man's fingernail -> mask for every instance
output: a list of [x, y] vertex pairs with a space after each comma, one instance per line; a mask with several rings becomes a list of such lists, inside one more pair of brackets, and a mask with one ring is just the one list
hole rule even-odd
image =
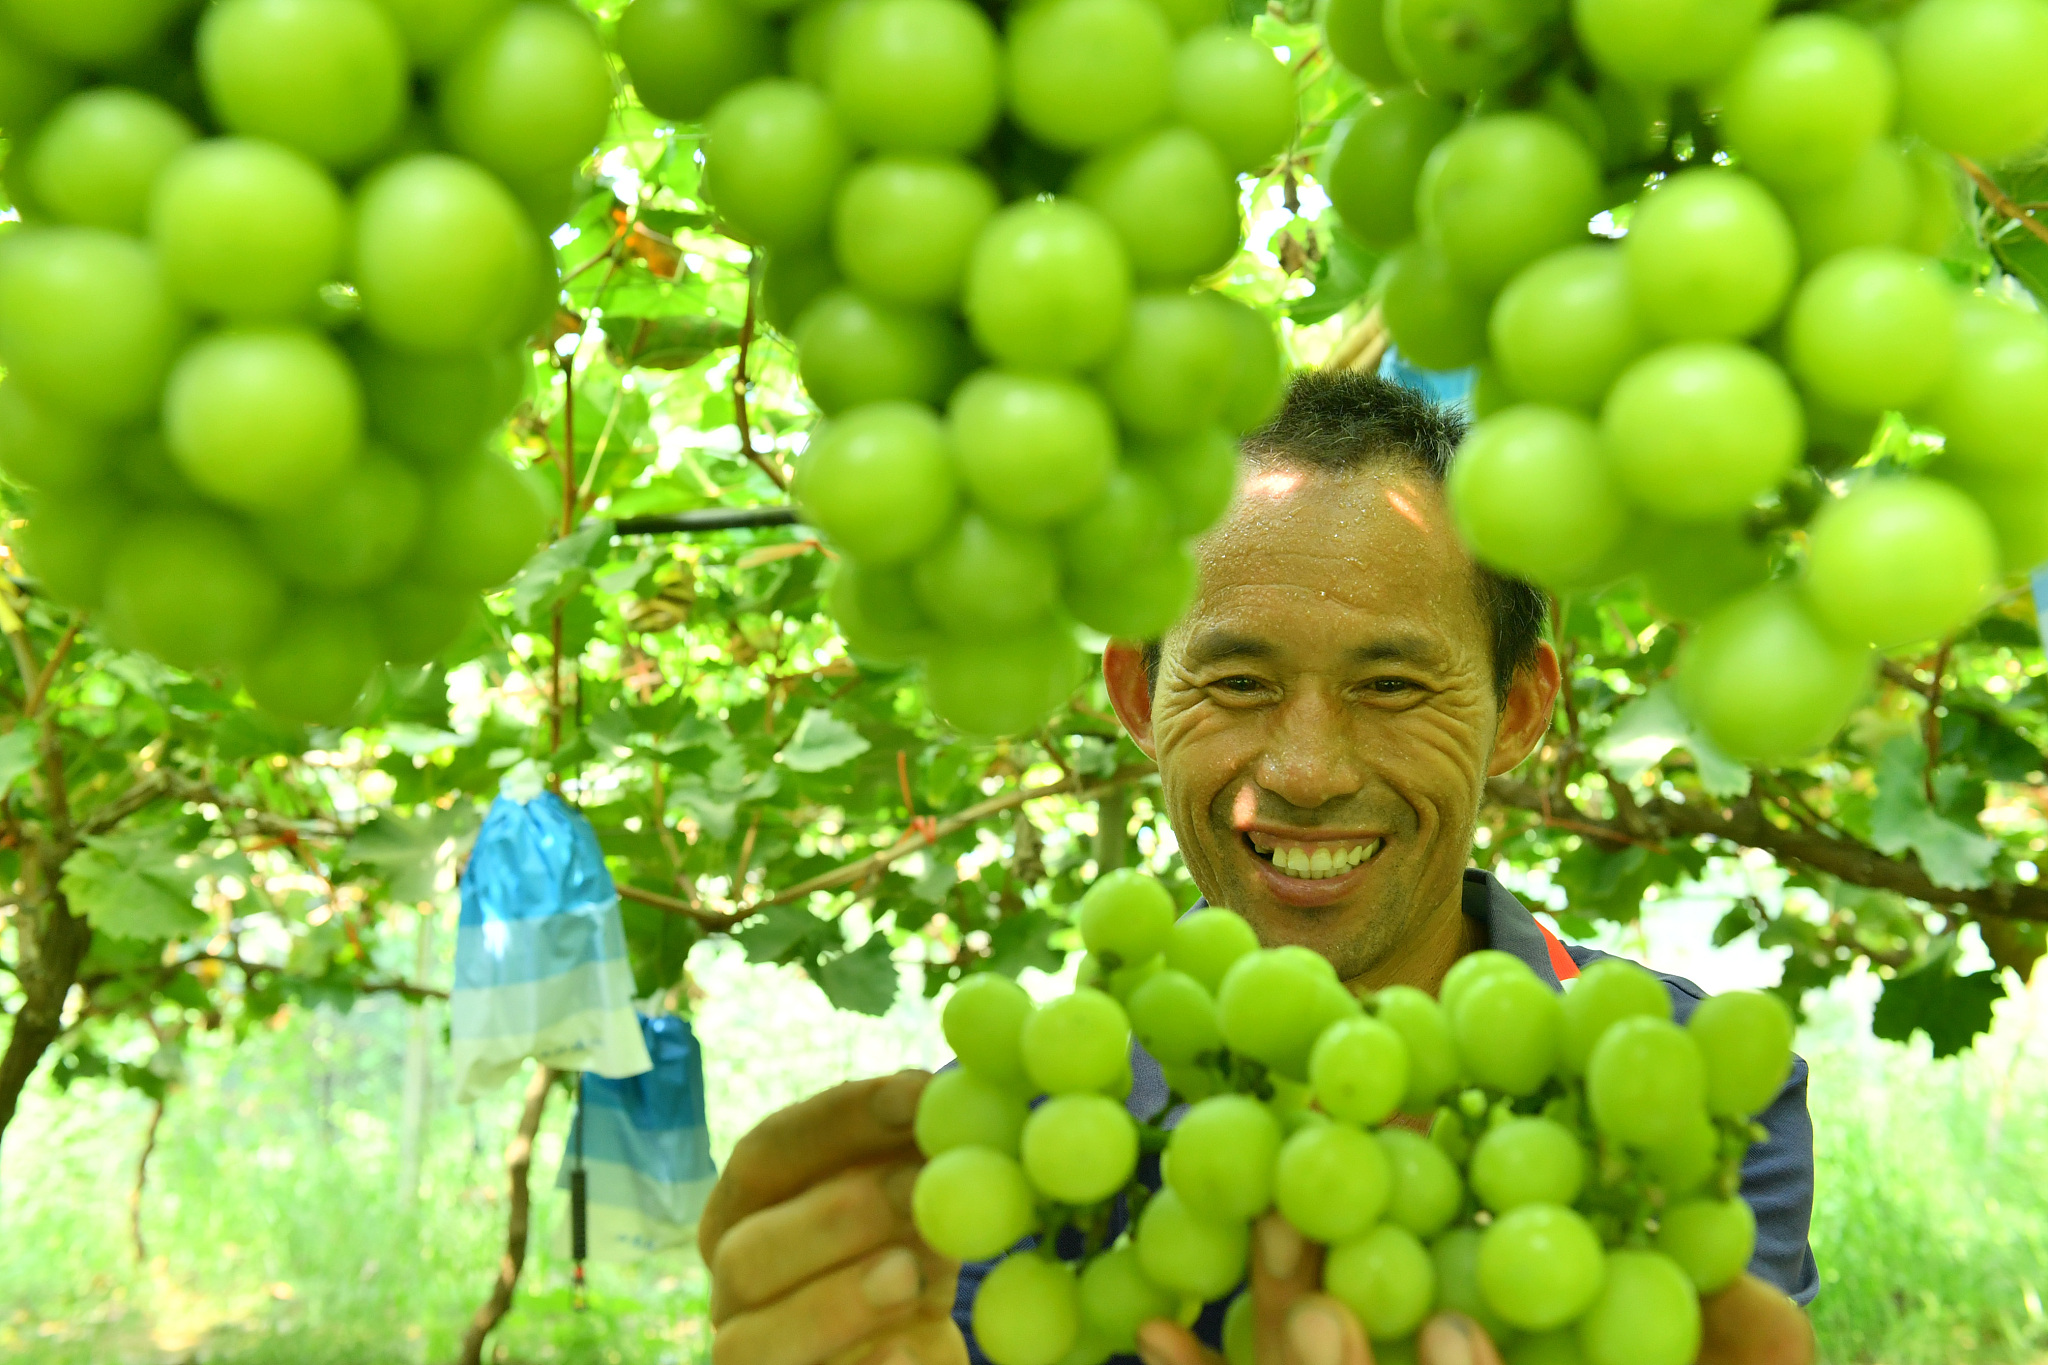
[[882, 1191], [887, 1202], [899, 1215], [907, 1217], [912, 1213], [914, 1188], [920, 1167], [904, 1165], [895, 1168], [887, 1173], [882, 1180]]
[[878, 1310], [899, 1307], [918, 1298], [923, 1290], [922, 1274], [916, 1256], [906, 1248], [899, 1247], [888, 1250], [874, 1262], [863, 1276], [860, 1283], [861, 1294], [870, 1306]]
[[1287, 1341], [1294, 1365], [1342, 1365], [1344, 1350], [1344, 1327], [1327, 1308], [1310, 1303], [1299, 1306], [1289, 1317], [1286, 1328]]
[[929, 1074], [921, 1071], [904, 1071], [877, 1084], [871, 1100], [871, 1112], [876, 1121], [885, 1128], [909, 1127], [914, 1120], [919, 1099]]
[[1478, 1359], [1472, 1336], [1477, 1326], [1460, 1314], [1440, 1314], [1426, 1324], [1418, 1339], [1418, 1358], [1422, 1365], [1472, 1365]]
[[1270, 1277], [1279, 1280], [1291, 1279], [1299, 1267], [1303, 1251], [1303, 1240], [1298, 1231], [1282, 1217], [1276, 1215], [1265, 1218], [1258, 1224], [1258, 1237], [1262, 1264]]

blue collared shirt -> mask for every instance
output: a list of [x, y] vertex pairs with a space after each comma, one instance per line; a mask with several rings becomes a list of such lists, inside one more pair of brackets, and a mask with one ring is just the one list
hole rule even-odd
[[[1808, 1239], [1814, 1192], [1813, 1133], [1806, 1102], [1808, 1069], [1805, 1060], [1795, 1057], [1791, 1076], [1777, 1099], [1757, 1120], [1769, 1131], [1766, 1139], [1751, 1148], [1744, 1162], [1741, 1193], [1756, 1215], [1757, 1241], [1749, 1272], [1806, 1305], [1819, 1291], [1818, 1273]], [[1541, 929], [1527, 908], [1490, 873], [1468, 868], [1463, 891], [1463, 912], [1484, 925], [1489, 946], [1521, 959], [1548, 985], [1563, 991]], [[1169, 1092], [1159, 1064], [1134, 1042], [1132, 1049], [1133, 1087], [1126, 1106], [1136, 1118], [1152, 1118], [1165, 1106]], [[970, 1323], [972, 1301], [994, 1260], [963, 1266], [954, 1311], [975, 1365], [989, 1365], [974, 1340]], [[1655, 972], [1671, 994], [1676, 1020], [1684, 1022], [1707, 994], [1688, 979]], [[1194, 1328], [1197, 1338], [1220, 1352], [1224, 1299], [1206, 1306]], [[1565, 945], [1573, 961], [1582, 968], [1611, 954], [1578, 945]], [[1159, 1187], [1157, 1156], [1142, 1158], [1138, 1176], [1148, 1187]], [[1076, 1258], [1082, 1251], [1078, 1242], [1061, 1253]], [[1169, 1127], [1179, 1119], [1179, 1110], [1164, 1119]], [[1123, 1221], [1119, 1208], [1115, 1226], [1121, 1232]]]

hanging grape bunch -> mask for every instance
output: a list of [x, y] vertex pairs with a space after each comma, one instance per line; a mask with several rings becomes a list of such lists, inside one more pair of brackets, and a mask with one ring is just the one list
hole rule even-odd
[[[1935, 262], [1962, 233], [1963, 171], [2023, 154], [2048, 135], [2048, 1], [1935, 0], [1879, 5], [1881, 28], [1827, 11], [1772, 18], [1771, 0], [1559, 0], [1327, 0], [1328, 48], [1373, 94], [1331, 143], [1322, 178], [1347, 228], [1388, 255], [1381, 278], [1383, 319], [1403, 353], [1429, 369], [1481, 365], [1475, 427], [1449, 486], [1459, 528], [1481, 559], [1564, 592], [1640, 574], [1660, 611], [1696, 624], [1679, 664], [1679, 698], [1711, 739], [1735, 758], [1768, 763], [1798, 758], [1832, 737], [1868, 682], [1872, 652], [1937, 639], [1971, 620], [1999, 578], [2048, 558], [2048, 326], [2034, 309], [1963, 290]], [[1891, 412], [1943, 435], [1946, 448], [1922, 469], [1851, 473]], [[1587, 230], [1603, 210], [1626, 235], [1615, 243]]]
[[[914, 1189], [914, 1221], [929, 1246], [964, 1261], [1002, 1256], [974, 1299], [974, 1336], [995, 1365], [1092, 1365], [1133, 1350], [1137, 1327], [1157, 1317], [1182, 1320], [1245, 1283], [1252, 1220], [1275, 1209], [1307, 1239], [1326, 1245], [1322, 1288], [1356, 1311], [1380, 1361], [1413, 1361], [1413, 1334], [1432, 1313], [1455, 1310], [1483, 1324], [1514, 1365], [1690, 1365], [1700, 1348], [1700, 1299], [1737, 1279], [1753, 1253], [1755, 1218], [1738, 1193], [1741, 1159], [1791, 1070], [1792, 1017], [1775, 997], [1740, 991], [1705, 1000], [1681, 1028], [1662, 982], [1621, 960], [1598, 961], [1562, 997], [1513, 956], [1485, 950], [1459, 960], [1437, 999], [1405, 986], [1353, 998], [1325, 959], [1302, 947], [1261, 950], [1245, 920], [1211, 908], [1180, 918], [1159, 883], [1127, 871], [1102, 878], [1081, 902], [1080, 924], [1089, 952], [1075, 993], [1037, 1007], [1015, 982], [986, 972], [964, 980], [944, 1009], [943, 1029], [961, 1064], [932, 1080], [916, 1114], [916, 1140], [928, 1160]], [[1127, 1113], [1131, 1035], [1162, 1063], [1175, 1105], [1189, 1104], [1170, 1130]], [[1249, 1294], [1232, 1300], [1223, 1331], [1231, 1365], [1253, 1365]], [[1151, 1191], [1135, 1179], [1142, 1153], [1161, 1153], [1162, 1187]], [[1428, 1137], [1397, 1121], [1434, 1115]]]
[[485, 445], [520, 397], [531, 368], [523, 342], [554, 313], [558, 278], [548, 232], [567, 212], [575, 170], [603, 133], [613, 92], [607, 57], [589, 20], [552, 0], [222, 0], [128, 0], [82, 6], [0, 2], [0, 127], [12, 141], [6, 184], [24, 224], [0, 242], [0, 468], [29, 491], [23, 562], [50, 598], [95, 612], [112, 639], [188, 669], [233, 669], [259, 704], [291, 720], [343, 720], [381, 662], [423, 663], [450, 645], [472, 616], [477, 594], [508, 579], [545, 535], [549, 510], [529, 480]]
[[1223, 6], [1203, 0], [1055, 0], [1007, 11], [1003, 33], [968, 0], [820, 0], [803, 8], [744, 0], [635, 0], [620, 22], [618, 45], [643, 102], [661, 116], [705, 122], [705, 186], [726, 231], [765, 250], [764, 315], [795, 342], [804, 387], [824, 417], [795, 471], [798, 504], [840, 556], [830, 604], [853, 651], [878, 662], [924, 661], [933, 708], [965, 732], [999, 735], [1034, 728], [1079, 679], [1072, 622], [1125, 639], [1156, 636], [1185, 608], [1195, 573], [1186, 542], [1221, 515], [1235, 484], [1235, 435], [1260, 423], [1278, 402], [1282, 357], [1269, 324], [1247, 306], [1195, 284], [1228, 266], [1241, 240], [1236, 173], [1266, 167], [1293, 141], [1296, 98], [1289, 73], [1265, 44], [1221, 25]]

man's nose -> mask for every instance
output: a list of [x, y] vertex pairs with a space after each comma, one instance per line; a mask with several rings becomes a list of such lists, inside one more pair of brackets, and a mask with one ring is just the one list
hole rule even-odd
[[1364, 767], [1358, 760], [1343, 708], [1332, 699], [1309, 690], [1289, 698], [1275, 715], [1270, 741], [1254, 775], [1260, 787], [1296, 809], [1309, 811], [1359, 791], [1365, 782]]

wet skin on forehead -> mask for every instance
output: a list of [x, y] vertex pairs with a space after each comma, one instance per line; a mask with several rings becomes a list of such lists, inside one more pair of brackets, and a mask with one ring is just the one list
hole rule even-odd
[[[1475, 821], [1503, 713], [1492, 686], [1491, 628], [1472, 564], [1452, 532], [1440, 490], [1418, 469], [1396, 465], [1350, 475], [1312, 473], [1286, 467], [1252, 468], [1231, 513], [1200, 545], [1201, 588], [1189, 614], [1164, 643], [1150, 719], [1167, 804], [1187, 865], [1204, 894], [1247, 915], [1267, 943], [1302, 943], [1328, 956], [1346, 979], [1377, 975], [1457, 909]], [[1253, 847], [1246, 834], [1341, 848], [1380, 837], [1379, 852], [1349, 874], [1327, 882], [1283, 878]]]

